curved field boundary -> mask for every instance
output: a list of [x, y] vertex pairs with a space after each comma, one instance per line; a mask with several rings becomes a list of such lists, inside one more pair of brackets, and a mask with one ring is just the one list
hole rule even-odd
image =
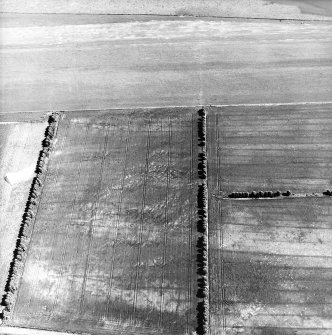
[[48, 125], [45, 131], [45, 137], [42, 143], [42, 148], [39, 155], [35, 171], [36, 174], [32, 182], [29, 194], [17, 240], [15, 249], [13, 253], [13, 259], [10, 265], [8, 277], [5, 288], [5, 293], [0, 305], [0, 320], [7, 320], [15, 304], [16, 292], [19, 286], [21, 276], [23, 272], [25, 260], [27, 256], [27, 250], [31, 236], [34, 222], [43, 185], [47, 170], [49, 156], [53, 148], [58, 126], [61, 113], [57, 112], [50, 114], [48, 121]]
[[196, 330], [198, 335], [204, 335], [208, 333], [209, 313], [209, 305], [208, 298], [209, 294], [208, 267], [208, 220], [207, 197], [207, 181], [206, 183], [207, 173], [206, 146], [206, 114], [204, 109], [198, 110], [198, 144], [199, 148], [198, 157], [198, 174], [199, 180], [197, 198], [198, 215], [197, 230], [199, 234], [197, 242], [197, 269], [198, 279], [197, 298], [199, 299], [197, 305], [197, 323], [198, 325]]

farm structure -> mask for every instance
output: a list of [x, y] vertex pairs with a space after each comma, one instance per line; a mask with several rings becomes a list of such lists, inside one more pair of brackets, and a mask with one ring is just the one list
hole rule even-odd
[[112, 113], [66, 113], [59, 127], [57, 144], [51, 157], [35, 222], [21, 283], [9, 325], [56, 330], [90, 332], [94, 334], [191, 334], [196, 328], [196, 246], [197, 130], [197, 118], [192, 109], [164, 110], [158, 111], [116, 111]]

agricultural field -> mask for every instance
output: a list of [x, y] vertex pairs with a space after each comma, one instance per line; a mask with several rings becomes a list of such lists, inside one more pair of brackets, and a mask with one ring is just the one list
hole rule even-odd
[[6, 325], [62, 331], [82, 332], [94, 334], [193, 334], [196, 327], [196, 293], [197, 289], [196, 260], [197, 126], [197, 113], [193, 108], [127, 111], [123, 110], [65, 113], [59, 124], [56, 144], [48, 164], [48, 169], [35, 221], [24, 270], [15, 305]]
[[264, 334], [283, 335], [303, 334], [308, 335], [327, 335], [332, 333], [332, 232], [332, 200], [327, 198], [315, 198], [296, 199], [256, 200], [222, 200], [214, 202], [210, 210], [209, 237], [210, 309], [210, 335], [219, 335], [222, 328], [226, 334], [266, 335]]
[[332, 198], [322, 192], [332, 190], [329, 172], [331, 164], [331, 104], [273, 105], [275, 106], [239, 106], [196, 108], [167, 108], [64, 112], [59, 120], [54, 148], [49, 157], [20, 283], [15, 294], [16, 298], [4, 326], [14, 332], [21, 327], [50, 331], [101, 334], [232, 335], [329, 335], [332, 330]]
[[192, 1], [83, 0], [31, 1], [0, 0], [3, 4], [0, 16], [1, 56], [0, 106], [0, 334], [13, 335], [119, 335], [124, 334], [195, 335], [332, 335], [332, 76], [332, 0], [218, 0]]
[[[189, 106], [204, 105], [301, 102], [306, 101], [332, 101], [332, 65], [331, 60], [332, 38], [332, 22], [314, 22], [267, 20], [224, 20], [219, 18], [175, 17], [146, 16], [113, 16], [60, 14], [16, 14], [2, 13], [0, 19], [2, 77], [0, 83], [0, 103], [3, 109], [9, 111], [97, 109], [102, 108], [127, 108], [163, 106]], [[257, 15], [256, 8], [252, 7], [253, 0], [243, 0]], [[228, 0], [227, 12], [234, 7], [234, 0]], [[42, 10], [46, 5], [44, 0], [37, 8]], [[243, 9], [240, 0], [236, 0], [239, 7]], [[220, 8], [224, 1], [216, 1]], [[30, 11], [32, 5], [30, 0], [28, 4]], [[67, 1], [65, 7], [67, 13], [68, 8]]]
[[[332, 331], [332, 289], [332, 199], [321, 192], [331, 188], [331, 105], [240, 107], [210, 108], [207, 114], [207, 134], [209, 202], [209, 247], [210, 335], [225, 334], [268, 335], [329, 335]], [[229, 198], [230, 192], [292, 190], [289, 196], [236, 199]]]
[[207, 129], [208, 139], [208, 156], [209, 164], [210, 192], [224, 196], [234, 191], [257, 191], [280, 190], [281, 192], [289, 190], [294, 194], [309, 195], [316, 193], [322, 195], [323, 191], [332, 188], [331, 170], [332, 166], [332, 104], [306, 104], [302, 105], [256, 106], [212, 107], [208, 109]]
[[0, 215], [0, 297], [4, 295], [4, 290], [10, 264], [13, 257], [13, 253], [24, 210], [28, 197], [29, 191], [42, 141], [44, 137], [44, 133], [46, 125], [46, 119], [35, 113], [33, 116], [23, 113], [19, 116], [14, 114], [8, 115], [0, 114]]

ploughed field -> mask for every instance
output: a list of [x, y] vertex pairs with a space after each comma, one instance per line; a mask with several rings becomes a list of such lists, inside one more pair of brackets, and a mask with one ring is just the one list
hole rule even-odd
[[226, 334], [235, 334], [239, 333], [261, 335], [270, 334], [277, 335], [282, 334], [329, 335], [332, 330], [332, 235], [332, 199], [309, 199], [294, 199], [258, 200], [224, 200], [215, 201], [210, 209], [209, 236], [210, 305], [211, 335], [220, 334], [220, 330], [224, 329]]
[[[207, 114], [207, 147], [209, 199], [209, 266], [210, 300], [210, 334], [283, 335], [326, 335], [332, 333], [332, 199], [322, 193], [332, 188], [331, 167], [332, 124], [331, 105], [304, 105], [300, 106], [265, 106], [210, 108]], [[271, 197], [266, 191], [276, 194], [278, 190], [282, 195]], [[228, 196], [237, 192], [235, 199]]]
[[190, 109], [163, 110], [127, 112], [129, 111], [69, 113], [59, 122], [58, 139], [50, 160], [32, 235], [24, 271], [15, 306], [8, 324], [14, 326], [105, 334], [192, 334], [196, 327], [196, 246], [197, 130], [197, 113]]
[[332, 104], [309, 104], [302, 105], [258, 106], [210, 107], [207, 113], [208, 156], [209, 164], [210, 191], [223, 196], [235, 191], [288, 191], [300, 195], [312, 195], [312, 193], [319, 193], [332, 188], [332, 176], [331, 172], [332, 164]]

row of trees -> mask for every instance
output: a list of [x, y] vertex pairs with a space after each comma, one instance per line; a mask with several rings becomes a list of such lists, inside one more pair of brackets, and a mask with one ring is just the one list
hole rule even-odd
[[33, 180], [29, 193], [28, 199], [23, 216], [15, 249], [13, 255], [13, 260], [10, 265], [9, 273], [5, 288], [5, 293], [1, 302], [2, 311], [1, 316], [2, 319], [7, 319], [15, 302], [16, 292], [18, 288], [23, 271], [27, 248], [30, 240], [33, 224], [38, 207], [39, 198], [45, 177], [49, 156], [52, 149], [60, 114], [58, 113], [52, 113], [48, 120], [48, 126], [45, 132], [45, 137], [42, 143], [42, 149], [39, 155], [36, 168], [36, 175]]
[[[284, 192], [278, 191], [263, 191], [255, 192], [257, 191], [247, 192], [233, 192], [227, 196], [230, 198], [273, 198], [282, 196], [287, 197], [291, 196], [292, 195], [291, 191], [288, 190]], [[323, 192], [323, 195], [330, 196], [332, 196], [332, 190], [327, 190]], [[316, 194], [317, 196], [317, 193], [313, 193]]]
[[205, 184], [200, 184], [199, 186], [198, 184], [197, 203], [197, 213], [198, 217], [197, 226], [197, 231], [200, 233], [205, 234], [207, 231], [207, 214], [206, 210], [207, 204], [207, 189]]
[[205, 147], [206, 143], [206, 113], [204, 109], [200, 109], [198, 112], [198, 145], [201, 147]]
[[207, 186], [206, 182], [207, 174], [206, 145], [206, 114], [204, 109], [198, 110], [198, 144], [199, 148], [198, 159], [198, 176], [200, 181], [198, 186], [197, 201], [197, 216], [198, 214], [197, 229], [199, 235], [196, 246], [197, 254], [196, 258], [197, 266], [197, 273], [198, 277], [197, 282], [197, 295], [198, 301], [196, 309], [197, 309], [197, 326], [196, 331], [198, 335], [206, 335], [208, 332], [208, 313], [209, 309], [208, 302], [209, 291], [208, 274], [208, 233], [207, 210]]
[[279, 191], [261, 191], [255, 192], [257, 191], [247, 192], [233, 192], [227, 196], [230, 198], [273, 198], [283, 196], [287, 197], [291, 196], [292, 193], [289, 190], [285, 192], [282, 192], [278, 190]]

